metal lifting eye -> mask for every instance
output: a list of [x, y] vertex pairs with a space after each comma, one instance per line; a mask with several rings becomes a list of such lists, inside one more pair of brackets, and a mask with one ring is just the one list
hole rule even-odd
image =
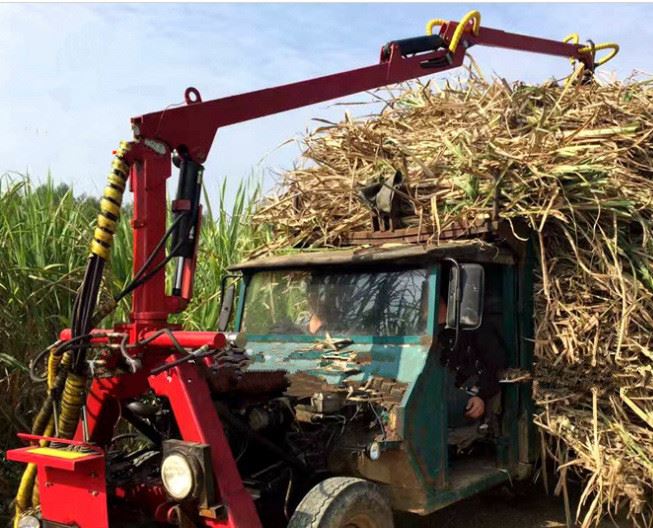
[[189, 87], [185, 90], [184, 95], [185, 101], [188, 105], [192, 104], [201, 103], [202, 101], [200, 91], [193, 87]]

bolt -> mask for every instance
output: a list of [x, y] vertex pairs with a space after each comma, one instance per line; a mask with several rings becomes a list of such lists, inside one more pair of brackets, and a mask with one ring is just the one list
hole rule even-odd
[[91, 493], [91, 495], [95, 497], [99, 495], [99, 492], [96, 490], [92, 490]]
[[53, 484], [51, 481], [46, 481], [45, 484], [46, 487], [50, 487], [54, 485]]

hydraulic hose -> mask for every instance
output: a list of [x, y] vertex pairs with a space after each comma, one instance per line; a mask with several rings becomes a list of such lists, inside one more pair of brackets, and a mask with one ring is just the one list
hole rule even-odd
[[[51, 352], [48, 357], [47, 374], [47, 384], [49, 391], [54, 387], [58, 368], [62, 360], [63, 354], [56, 354]], [[68, 354], [68, 358], [70, 357]]]
[[[129, 173], [129, 166], [126, 160], [126, 156], [131, 144], [127, 142], [122, 142], [116, 152], [112, 164], [112, 170], [107, 179], [107, 184], [100, 202], [100, 210], [90, 249], [90, 254], [84, 279], [76, 297], [72, 325], [72, 339], [89, 333], [100, 287], [105, 262], [109, 260], [114, 236], [119, 218], [122, 201]], [[74, 350], [71, 370], [80, 376], [84, 372], [87, 340], [82, 340], [81, 345]]]
[[[116, 152], [100, 204], [100, 210], [90, 249], [90, 254], [84, 278], [75, 298], [72, 317], [72, 340], [80, 341], [78, 345], [63, 353], [53, 347], [50, 351], [47, 368], [48, 394], [33, 423], [32, 434], [50, 436], [56, 431], [58, 436], [67, 439], [74, 435], [85, 400], [87, 379], [86, 368], [86, 351], [90, 337], [89, 333], [100, 287], [105, 263], [109, 258], [114, 235], [116, 230], [123, 196], [129, 173], [129, 166], [126, 160], [126, 155], [132, 144], [123, 141]], [[16, 497], [16, 513], [13, 527], [17, 527], [21, 515], [28, 510], [38, 506], [39, 496], [36, 479], [37, 467], [33, 464], [28, 464], [23, 474]], [[56, 427], [52, 409], [59, 403], [59, 410]], [[41, 441], [41, 445], [47, 445], [46, 441]]]
[[[14, 527], [17, 528], [19, 519], [21, 515], [30, 509], [38, 506], [39, 502], [39, 498], [37, 480], [37, 466], [33, 463], [29, 463], [21, 478], [16, 498], [16, 514], [14, 518]], [[47, 427], [42, 433], [45, 436], [52, 436], [54, 429], [54, 424], [52, 418]], [[40, 446], [46, 446], [47, 442], [41, 441]]]
[[[48, 385], [48, 395], [35, 419], [31, 430], [31, 434], [50, 436], [54, 433], [54, 419], [52, 415], [53, 395], [56, 391], [58, 385], [62, 386], [65, 379], [65, 371], [70, 361], [69, 353], [58, 355], [51, 352], [48, 361], [48, 371], [47, 375]], [[17, 528], [20, 516], [28, 510], [38, 506], [39, 502], [38, 486], [36, 481], [37, 467], [34, 463], [29, 463], [23, 473], [15, 499], [15, 514], [13, 526]], [[48, 442], [40, 441], [41, 446], [46, 446]], [[57, 372], [59, 364], [64, 368]]]
[[[58, 356], [55, 352], [51, 352], [48, 362], [48, 373], [47, 377], [48, 383], [48, 391], [45, 399], [33, 422], [31, 433], [35, 435], [41, 435], [48, 425], [52, 416], [53, 406], [62, 390], [65, 384], [67, 377], [67, 370], [70, 364], [71, 356], [69, 352], [63, 354]], [[57, 370], [60, 365], [62, 367]]]
[[129, 173], [129, 166], [125, 160], [125, 156], [130, 148], [130, 142], [121, 142], [120, 147], [116, 152], [112, 165], [112, 170], [107, 179], [107, 185], [104, 190], [103, 196], [100, 202], [100, 212], [97, 218], [97, 223], [91, 245], [91, 256], [95, 255], [105, 261], [109, 260], [112, 243], [119, 217], [122, 200]]
[[20, 516], [32, 507], [32, 500], [34, 484], [36, 479], [37, 468], [34, 463], [29, 463], [23, 473], [21, 479], [15, 500], [15, 515], [13, 525], [14, 528], [18, 528], [18, 523]]
[[[89, 334], [99, 291], [105, 262], [109, 260], [112, 243], [120, 213], [121, 204], [129, 173], [129, 166], [125, 159], [131, 143], [122, 142], [116, 152], [112, 164], [112, 170], [107, 179], [107, 183], [100, 204], [100, 210], [90, 249], [90, 254], [84, 279], [76, 297], [72, 325], [73, 339]], [[58, 435], [63, 438], [71, 438], [74, 434], [85, 399], [86, 383], [86, 350], [90, 337], [81, 340], [80, 345], [73, 349], [70, 370], [66, 379], [61, 397], [61, 408], [57, 423]]]
[[57, 423], [58, 427], [58, 436], [62, 438], [72, 438], [76, 429], [81, 409], [85, 402], [86, 383], [87, 379], [85, 374], [80, 375], [70, 371], [66, 379], [60, 403], [61, 407]]

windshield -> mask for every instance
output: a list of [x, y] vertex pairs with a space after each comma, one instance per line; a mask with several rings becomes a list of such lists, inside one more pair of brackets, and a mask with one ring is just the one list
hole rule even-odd
[[242, 330], [251, 335], [282, 334], [288, 335], [345, 336], [363, 335], [376, 336], [402, 336], [419, 335], [425, 332], [428, 309], [427, 272], [424, 268], [396, 271], [353, 272], [295, 271], [265, 271], [254, 274], [247, 288], [243, 318]]

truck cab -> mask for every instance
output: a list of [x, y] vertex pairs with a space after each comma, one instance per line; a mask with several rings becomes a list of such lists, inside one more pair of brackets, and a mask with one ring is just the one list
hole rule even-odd
[[[436, 245], [410, 244], [313, 251], [249, 260], [231, 268], [242, 277], [233, 318], [234, 330], [247, 337], [248, 373], [269, 372], [271, 377], [282, 372], [288, 382], [282, 396], [300, 432], [323, 427], [326, 431], [303, 456], [314, 463], [313, 470], [321, 476], [353, 476], [376, 483], [383, 489], [394, 510], [427, 514], [463, 498], [506, 481], [527, 477], [534, 459], [531, 384], [503, 382], [495, 417], [471, 425], [479, 433], [463, 452], [453, 444], [447, 409], [449, 372], [440, 344], [446, 331], [475, 332], [480, 324], [489, 325], [498, 333], [509, 372], [528, 372], [532, 362], [532, 282], [528, 251], [480, 241], [462, 241]], [[462, 299], [462, 311], [449, 310], [446, 325], [438, 320], [439, 298], [447, 299], [449, 306]], [[269, 408], [267, 417], [258, 412], [255, 422], [274, 422]], [[478, 312], [476, 322], [469, 323], [470, 310]], [[260, 426], [263, 435], [270, 425]]]
[[[27, 512], [18, 526], [118, 526], [126, 528], [229, 526], [229, 516], [244, 510], [229, 507], [229, 493], [242, 493], [265, 528], [393, 528], [393, 511], [425, 515], [494, 486], [528, 477], [536, 456], [529, 371], [532, 364], [532, 253], [526, 244], [508, 244], [496, 235], [484, 239], [357, 246], [250, 259], [231, 268], [231, 284], [224, 291], [218, 344], [173, 355], [165, 348], [145, 356], [140, 378], [100, 371], [91, 388], [91, 396], [100, 402], [113, 392], [121, 396], [120, 404], [92, 407], [82, 425], [82, 439], [47, 447], [36, 444], [9, 452], [13, 460], [39, 464], [39, 481], [48, 482], [41, 497], [42, 514]], [[448, 361], [446, 344], [490, 326], [504, 358], [499, 394], [486, 404], [485, 417], [462, 427], [451, 420], [452, 365]], [[190, 429], [200, 422], [193, 408], [215, 415], [199, 436]], [[185, 334], [164, 329], [146, 339], [184, 338]], [[91, 501], [93, 508], [68, 509], [69, 498]], [[102, 442], [100, 423], [112, 424], [111, 437]], [[241, 483], [242, 487], [219, 489], [223, 482]], [[221, 474], [233, 462], [231, 480]], [[217, 449], [210, 442], [215, 436], [222, 440]], [[42, 437], [29, 435], [25, 439], [40, 442]], [[254, 526], [248, 519], [240, 526]]]

